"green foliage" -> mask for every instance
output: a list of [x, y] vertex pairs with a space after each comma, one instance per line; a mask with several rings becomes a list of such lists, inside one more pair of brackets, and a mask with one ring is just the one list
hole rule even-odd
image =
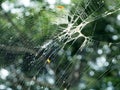
[[[120, 49], [119, 45], [120, 39], [120, 32], [119, 27], [120, 25], [119, 8], [120, 1], [118, 0], [71, 0], [71, 3], [67, 5], [60, 1], [55, 3], [54, 8], [51, 8], [50, 4], [44, 0], [30, 0], [30, 5], [26, 6], [17, 2], [20, 1], [13, 0], [1, 0], [0, 3], [0, 64], [0, 89], [2, 89], [2, 85], [5, 86], [5, 90], [10, 88], [13, 90], [67, 90], [65, 89], [74, 90], [87, 90], [91, 89], [98, 90], [108, 90], [108, 88], [112, 88], [112, 90], [119, 90], [120, 86], [119, 81], [120, 83], [120, 73], [119, 69], [120, 63], [119, 58], [120, 60]], [[84, 22], [88, 22], [84, 28], [79, 30], [81, 32], [71, 33], [78, 26]], [[4, 79], [2, 76], [2, 69], [8, 70], [9, 74]], [[13, 5], [11, 9], [5, 11], [5, 7], [2, 5], [6, 3]], [[69, 25], [73, 24], [72, 29], [71, 27], [69, 32]], [[57, 6], [62, 6], [65, 8], [57, 8]], [[80, 35], [82, 34], [85, 35], [77, 38], [76, 37]], [[53, 81], [52, 84], [50, 83], [51, 77]], [[49, 58], [50, 62], [46, 62]], [[87, 42], [84, 43], [85, 39]], [[70, 41], [67, 43], [65, 42]]]

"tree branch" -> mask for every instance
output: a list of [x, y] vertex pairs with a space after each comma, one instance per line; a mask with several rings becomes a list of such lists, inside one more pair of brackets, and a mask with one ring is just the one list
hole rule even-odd
[[9, 51], [12, 53], [30, 53], [35, 55], [37, 52], [35, 50], [23, 47], [13, 46], [7, 46], [3, 44], [0, 44], [0, 49], [4, 50]]

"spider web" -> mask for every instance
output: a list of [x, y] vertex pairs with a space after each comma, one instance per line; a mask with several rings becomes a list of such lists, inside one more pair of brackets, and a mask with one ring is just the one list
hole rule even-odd
[[[70, 15], [71, 20], [66, 28], [59, 34], [58, 35], [55, 39], [51, 40], [50, 43], [46, 43], [49, 44], [45, 46], [45, 50], [44, 50], [42, 55], [40, 56], [38, 60], [46, 60], [48, 59], [53, 60], [55, 59], [51, 57], [55, 57], [57, 55], [56, 52], [65, 52], [60, 50], [64, 50], [65, 46], [70, 42], [72, 42], [72, 43], [69, 47], [69, 48], [75, 43], [77, 39], [81, 38], [85, 38], [84, 39], [75, 55], [79, 55], [79, 53], [85, 52], [87, 51], [83, 50], [84, 48], [88, 46], [89, 48], [89, 45], [92, 41], [92, 43], [97, 42], [88, 36], [85, 36], [82, 32], [83, 28], [88, 24], [98, 19], [109, 15], [119, 10], [119, 8], [113, 11], [110, 11], [108, 10], [99, 15], [96, 15], [98, 11], [102, 8], [105, 2], [102, 0], [97, 1], [87, 0], [89, 1], [85, 1], [85, 6], [78, 6], [73, 15]], [[77, 73], [76, 75], [75, 70], [71, 70], [76, 67], [77, 67], [75, 62], [73, 61], [68, 61], [68, 64], [64, 65], [64, 72], [66, 72], [62, 75], [56, 75], [56, 79], [57, 79], [55, 83], [60, 86], [60, 88], [64, 87], [65, 84], [65, 90], [71, 85], [72, 85], [72, 83], [68, 83], [72, 80], [68, 79], [71, 78], [74, 72], [74, 75], [75, 73], [77, 78], [77, 74], [80, 75]], [[57, 61], [58, 63], [56, 67], [53, 67], [57, 69], [53, 72], [56, 72], [60, 65], [63, 59], [60, 59], [61, 60]], [[105, 71], [103, 74], [100, 74], [97, 79], [98, 79], [104, 76]], [[76, 26], [76, 22], [79, 20], [81, 20], [81, 23], [77, 25]], [[86, 69], [84, 73], [82, 72], [80, 72], [84, 74], [91, 68], [86, 67], [89, 69]], [[40, 63], [41, 62], [37, 61], [37, 65], [36, 66], [40, 65]], [[64, 75], [69, 72], [72, 75]], [[91, 11], [86, 12], [86, 9], [88, 9]], [[88, 85], [92, 83], [93, 82], [89, 82]], [[64, 59], [64, 54], [62, 54], [63, 56]], [[92, 5], [95, 4], [95, 6]], [[80, 9], [80, 10], [78, 9], [79, 7]], [[45, 58], [45, 59], [42, 58], [46, 57]], [[73, 83], [74, 81], [74, 80], [72, 81]], [[76, 17], [75, 19], [73, 18]], [[80, 60], [79, 63], [81, 62]], [[80, 5], [82, 5], [81, 3]], [[77, 14], [77, 18], [76, 16]]]
[[[86, 35], [84, 35], [84, 28], [89, 24], [101, 18], [103, 18], [116, 12], [120, 10], [119, 5], [112, 9], [104, 8], [104, 6], [107, 1], [101, 0], [85, 0], [85, 1], [78, 3], [78, 6], [74, 8], [74, 12], [70, 12], [69, 16], [70, 20], [68, 23], [66, 28], [62, 28], [63, 30], [58, 35], [44, 43], [40, 48], [36, 50], [36, 52], [32, 51], [28, 49], [26, 50], [23, 48], [25, 52], [31, 52], [30, 56], [23, 59], [26, 59], [32, 57], [35, 59], [31, 61], [28, 66], [30, 67], [29, 70], [30, 71], [34, 72], [34, 74], [28, 85], [30, 87], [27, 89], [31, 89], [34, 84], [34, 82], [42, 82], [40, 88], [42, 89], [49, 90], [50, 87], [53, 90], [66, 90], [70, 89], [79, 83], [81, 83], [77, 86], [82, 89], [91, 89], [95, 87], [91, 84], [95, 84], [107, 74], [113, 70], [114, 70], [113, 66], [116, 66], [113, 64], [117, 62], [116, 55], [111, 58], [109, 57], [111, 54], [110, 52], [114, 53], [119, 47], [118, 48], [119, 43], [112, 43], [104, 42], [94, 39], [94, 35], [93, 34], [95, 33], [97, 24], [96, 24], [91, 32], [92, 32], [92, 36]], [[74, 54], [72, 54], [72, 50], [74, 46], [78, 43], [79, 43], [79, 47], [77, 47], [77, 49]], [[97, 78], [96, 80], [89, 80], [95, 75], [96, 79]], [[111, 3], [115, 3], [118, 1], [116, 0]], [[99, 10], [103, 11], [101, 12], [103, 13], [99, 13]], [[0, 47], [4, 48], [4, 45]], [[88, 78], [88, 82], [86, 79], [84, 78]], [[102, 54], [104, 52], [105, 56]], [[115, 45], [116, 47], [117, 49], [115, 49]], [[84, 84], [82, 83], [86, 83], [86, 85]], [[119, 85], [118, 83], [116, 86]], [[107, 60], [108, 58], [109, 62]], [[102, 63], [100, 64], [97, 63]], [[100, 73], [98, 72], [101, 71]], [[89, 73], [90, 75], [87, 74]]]

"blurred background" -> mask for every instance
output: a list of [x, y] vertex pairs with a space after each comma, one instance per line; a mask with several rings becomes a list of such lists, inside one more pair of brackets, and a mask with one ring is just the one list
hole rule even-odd
[[[120, 38], [120, 10], [119, 12], [120, 0], [0, 0], [0, 90], [120, 90], [120, 42], [119, 44]], [[82, 50], [80, 48], [83, 43], [85, 39], [84, 37], [80, 37], [73, 43], [72, 41], [66, 44], [64, 48], [61, 49], [65, 42], [59, 42], [58, 38], [63, 35], [62, 31], [66, 29], [68, 25], [74, 21], [77, 17], [81, 15], [81, 11], [83, 16], [84, 17], [78, 19], [74, 26], [78, 25], [85, 20], [90, 23], [83, 28], [82, 32], [88, 39], [84, 46]], [[76, 33], [72, 38], [77, 37]], [[60, 36], [56, 36], [60, 33]], [[67, 36], [63, 38], [65, 40]]]

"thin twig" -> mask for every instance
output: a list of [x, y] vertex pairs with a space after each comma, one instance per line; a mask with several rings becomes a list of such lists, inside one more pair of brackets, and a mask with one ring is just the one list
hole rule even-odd
[[17, 25], [16, 25], [8, 14], [9, 13], [3, 12], [2, 12], [1, 16], [3, 16], [10, 24], [11, 22], [11, 24], [18, 33], [19, 33], [21, 42], [25, 45], [23, 46], [31, 47], [29, 46], [33, 47], [30, 45], [33, 45], [29, 43], [31, 42], [28, 42], [27, 38], [24, 37], [26, 36], [22, 31], [21, 33], [22, 29], [21, 31], [20, 28], [19, 29]]

